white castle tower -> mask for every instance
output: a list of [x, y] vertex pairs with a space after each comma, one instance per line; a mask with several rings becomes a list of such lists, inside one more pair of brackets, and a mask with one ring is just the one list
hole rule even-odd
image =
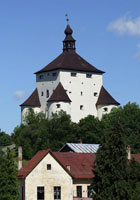
[[104, 72], [96, 68], [81, 57], [76, 53], [75, 42], [76, 42], [72, 35], [73, 31], [68, 24], [65, 30], [65, 38], [63, 41], [63, 52], [55, 59], [41, 70], [35, 73], [36, 75], [36, 88], [29, 98], [22, 104], [20, 105], [21, 107], [22, 123], [29, 108], [31, 108], [36, 112], [42, 112], [46, 114], [46, 118], [50, 118], [53, 113], [63, 110], [70, 115], [73, 122], [77, 122], [81, 119], [89, 115], [93, 115], [101, 119], [103, 115], [110, 112], [112, 108], [118, 106], [119, 104], [106, 90], [103, 86], [102, 81], [102, 76]]

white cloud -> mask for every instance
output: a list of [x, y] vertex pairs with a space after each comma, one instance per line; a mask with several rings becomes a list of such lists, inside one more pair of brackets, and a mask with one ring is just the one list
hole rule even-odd
[[108, 30], [113, 31], [121, 35], [125, 35], [140, 36], [140, 17], [134, 18], [136, 19], [132, 19], [128, 14], [124, 16], [123, 17], [116, 20], [110, 23], [107, 27]]
[[20, 91], [15, 91], [14, 93], [14, 97], [16, 100], [20, 100], [24, 98], [26, 95], [25, 91], [19, 90]]

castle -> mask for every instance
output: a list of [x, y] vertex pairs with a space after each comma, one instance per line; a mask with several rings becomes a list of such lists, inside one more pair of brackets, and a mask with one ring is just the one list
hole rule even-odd
[[113, 107], [117, 107], [119, 104], [107, 91], [103, 86], [102, 81], [102, 77], [104, 72], [96, 68], [81, 57], [76, 53], [75, 40], [72, 35], [73, 32], [69, 24], [68, 24], [64, 32], [66, 36], [63, 42], [63, 52], [59, 56], [46, 66], [42, 69], [36, 72], [36, 88], [31, 95], [21, 106], [21, 113], [22, 123], [24, 120], [24, 118], [29, 109], [32, 108], [36, 113], [41, 112], [45, 113], [47, 119], [49, 119], [53, 113], [60, 112], [58, 111], [63, 110], [70, 115], [73, 122], [77, 122], [81, 119], [89, 115], [93, 115], [101, 119], [103, 115], [110, 112]]

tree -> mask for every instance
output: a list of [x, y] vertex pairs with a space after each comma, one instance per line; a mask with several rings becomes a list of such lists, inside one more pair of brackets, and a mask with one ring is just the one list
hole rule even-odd
[[3, 133], [0, 129], [0, 146], [6, 146], [12, 144], [11, 138], [10, 135], [9, 135], [4, 132]]
[[129, 103], [122, 107], [114, 108], [111, 113], [108, 114], [103, 117], [102, 121], [105, 125], [106, 127], [110, 125], [110, 121], [117, 123], [114, 121], [118, 120], [118, 117], [120, 117], [120, 121], [122, 128], [125, 133], [124, 135], [125, 139], [125, 142], [130, 145], [133, 153], [139, 153], [140, 151], [140, 106], [135, 103], [130, 103], [129, 101]]
[[8, 150], [6, 154], [3, 154], [2, 158], [1, 156], [0, 171], [0, 200], [18, 200], [19, 198], [19, 187], [17, 177], [17, 168], [15, 164], [15, 161], [14, 156], [12, 151]]
[[89, 115], [83, 119], [80, 120], [78, 124], [79, 128], [78, 126], [77, 134], [77, 138], [82, 139], [83, 144], [84, 143], [95, 144], [99, 144], [102, 136], [104, 133], [104, 127], [103, 123], [99, 119], [94, 117], [95, 116]]
[[110, 128], [109, 125], [106, 131], [106, 134], [104, 134], [101, 144], [96, 156], [94, 173], [95, 177], [94, 177], [92, 186], [94, 191], [95, 191], [94, 196], [94, 200], [129, 200], [129, 193], [128, 172], [128, 166], [126, 149], [126, 145], [124, 141], [124, 133], [120, 123], [121, 118], [116, 118], [115, 122], [110, 120]]

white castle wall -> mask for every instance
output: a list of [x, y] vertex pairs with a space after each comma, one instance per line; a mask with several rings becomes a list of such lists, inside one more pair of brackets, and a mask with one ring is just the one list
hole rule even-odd
[[24, 123], [25, 118], [28, 114], [29, 109], [32, 108], [35, 113], [37, 113], [41, 112], [40, 108], [39, 107], [25, 106], [27, 107], [23, 106], [21, 108], [21, 123]]
[[97, 116], [100, 120], [103, 116], [103, 115], [107, 114], [111, 112], [112, 108], [116, 107], [118, 106], [112, 105], [98, 105], [97, 108]]
[[[71, 103], [71, 115], [72, 121], [77, 122], [82, 118], [83, 118], [89, 115], [90, 114], [95, 116], [96, 117], [97, 117], [97, 113], [96, 104], [99, 94], [102, 84], [102, 75], [93, 73], [80, 72], [76, 71], [61, 71], [60, 74], [60, 81], [65, 89], [67, 90], [67, 93], [72, 102]], [[77, 73], [76, 76], [76, 77], [71, 76], [71, 73], [74, 73], [72, 72]], [[86, 75], [87, 74], [91, 74], [92, 76], [91, 78], [87, 78]], [[97, 95], [95, 96], [94, 92], [95, 93], [96, 91]], [[83, 106], [84, 107], [80, 109], [81, 106]]]

